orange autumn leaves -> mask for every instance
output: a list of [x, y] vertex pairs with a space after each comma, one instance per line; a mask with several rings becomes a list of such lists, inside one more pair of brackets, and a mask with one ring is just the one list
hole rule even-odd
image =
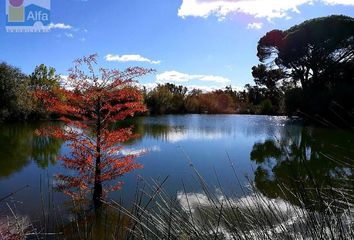
[[[67, 141], [67, 146], [71, 149], [70, 154], [59, 156], [65, 168], [72, 170], [76, 173], [69, 175], [57, 174], [58, 183], [56, 188], [74, 197], [80, 197], [89, 190], [98, 191], [99, 198], [109, 191], [120, 189], [122, 182], [116, 180], [127, 173], [143, 166], [134, 161], [135, 155], [121, 155], [122, 148], [121, 143], [135, 137], [131, 128], [123, 128], [117, 129], [113, 127], [114, 123], [133, 116], [137, 113], [146, 111], [141, 91], [134, 84], [136, 78], [143, 76], [154, 70], [137, 67], [129, 68], [123, 71], [103, 69], [103, 68], [96, 69], [96, 55], [93, 55], [76, 60], [73, 68], [69, 70], [70, 74], [62, 86], [49, 92], [38, 89], [36, 93], [37, 98], [54, 114], [65, 124], [61, 127], [52, 127], [38, 130], [39, 134], [47, 135]], [[103, 192], [96, 186], [103, 185]]]

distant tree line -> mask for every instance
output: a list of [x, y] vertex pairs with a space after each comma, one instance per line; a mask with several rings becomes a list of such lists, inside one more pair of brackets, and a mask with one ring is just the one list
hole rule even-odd
[[280, 114], [282, 110], [276, 105], [274, 107], [265, 90], [256, 86], [246, 85], [243, 91], [234, 90], [231, 86], [227, 86], [223, 89], [219, 89], [208, 92], [204, 92], [199, 89], [193, 89], [189, 91], [186, 87], [180, 85], [180, 86], [170, 83], [163, 84], [165, 85], [160, 84], [151, 90], [144, 89], [145, 102], [148, 107], [150, 114], [165, 114], [188, 113], [207, 113], [211, 114], [224, 113], [259, 114]]
[[194, 89], [188, 93], [188, 88], [170, 83], [165, 83], [167, 84], [157, 86], [150, 91], [144, 90], [145, 94], [145, 101], [151, 114], [162, 114], [185, 113], [235, 113], [235, 102], [232, 89], [226, 90], [220, 90], [204, 93], [200, 90]]

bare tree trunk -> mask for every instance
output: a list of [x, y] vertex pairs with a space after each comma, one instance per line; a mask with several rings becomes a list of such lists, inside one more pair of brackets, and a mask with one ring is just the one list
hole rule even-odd
[[101, 171], [99, 166], [100, 162], [100, 157], [97, 157], [96, 160], [95, 180], [94, 186], [93, 201], [95, 209], [96, 209], [100, 208], [102, 204], [101, 199], [103, 191], [103, 189], [101, 179]]
[[95, 170], [95, 180], [94, 184], [93, 201], [95, 209], [99, 209], [102, 205], [101, 196], [102, 198], [103, 189], [101, 179], [101, 170], [100, 166], [101, 160], [101, 146], [100, 148], [101, 140], [101, 116], [100, 111], [101, 105], [100, 98], [98, 98], [97, 103], [96, 110], [97, 114], [96, 131], [96, 151], [97, 157], [96, 155]]

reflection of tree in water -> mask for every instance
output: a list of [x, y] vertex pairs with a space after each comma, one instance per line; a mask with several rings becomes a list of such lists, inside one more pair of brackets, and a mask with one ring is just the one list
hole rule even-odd
[[0, 125], [0, 177], [8, 177], [14, 172], [21, 170], [24, 166], [28, 164], [30, 159], [29, 158], [31, 151], [29, 138], [31, 138], [31, 134], [29, 134], [28, 125], [24, 125], [20, 127], [17, 125]]
[[281, 128], [286, 124], [296, 125], [297, 121], [290, 120], [284, 117], [257, 116], [227, 115], [168, 115], [156, 117], [152, 116], [148, 117], [140, 117], [127, 119], [118, 123], [113, 126], [114, 128], [123, 127], [133, 127], [133, 132], [139, 136], [123, 144], [130, 145], [135, 144], [144, 137], [152, 138], [158, 140], [176, 142], [176, 141], [196, 139], [205, 140], [220, 139], [226, 137], [237, 138], [241, 135], [248, 137], [252, 137], [262, 135], [272, 136]]
[[[350, 133], [325, 129], [311, 128], [296, 128], [291, 132], [282, 132], [277, 140], [269, 139], [262, 143], [256, 143], [253, 147], [251, 154], [251, 159], [257, 163], [257, 168], [255, 172], [255, 183], [257, 188], [266, 196], [272, 198], [280, 197], [287, 200], [296, 205], [300, 205], [299, 198], [307, 208], [314, 209], [320, 209], [325, 206], [318, 203], [320, 202], [324, 203], [334, 200], [338, 203], [343, 200], [353, 200], [354, 179], [353, 175], [354, 165], [354, 136]], [[342, 189], [340, 194], [337, 189]]]
[[148, 124], [144, 126], [144, 132], [146, 135], [155, 139], [166, 141], [170, 140], [171, 136], [171, 135], [182, 134], [186, 131], [185, 130], [182, 126], [172, 126], [157, 124]]
[[61, 140], [48, 137], [40, 136], [33, 136], [32, 143], [32, 149], [31, 158], [36, 162], [38, 166], [44, 169], [48, 167], [49, 163], [51, 164], [55, 164], [56, 163], [56, 159], [60, 148], [62, 144]]
[[54, 139], [35, 136], [35, 131], [39, 126], [41, 124], [2, 124], [0, 127], [0, 178], [9, 176], [14, 173], [19, 171], [33, 160], [36, 162], [39, 167], [46, 168], [50, 162], [54, 164], [62, 142]]
[[182, 126], [175, 126], [164, 124], [145, 122], [143, 117], [138, 117], [140, 118], [135, 118], [127, 119], [118, 123], [114, 126], [115, 128], [126, 127], [133, 127], [133, 133], [137, 135], [136, 138], [133, 138], [123, 144], [128, 145], [132, 145], [137, 143], [137, 141], [141, 140], [143, 136], [150, 137], [160, 140], [160, 139], [165, 141], [168, 140], [170, 135], [176, 133], [184, 133], [186, 129]]
[[137, 239], [132, 237], [129, 227], [131, 227], [131, 219], [126, 215], [119, 212], [116, 208], [112, 208], [110, 204], [102, 206], [102, 209], [95, 211], [91, 210], [87, 210], [87, 202], [90, 200], [86, 199], [83, 201], [67, 202], [68, 206], [68, 211], [70, 214], [71, 221], [64, 224], [59, 231], [63, 232], [66, 239], [70, 239], [74, 240], [79, 239]]

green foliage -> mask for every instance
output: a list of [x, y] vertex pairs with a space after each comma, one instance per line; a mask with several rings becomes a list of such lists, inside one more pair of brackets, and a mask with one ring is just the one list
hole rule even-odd
[[302, 89], [298, 88], [294, 88], [287, 91], [285, 97], [285, 104], [287, 108], [287, 111], [289, 115], [292, 115], [296, 113], [298, 109], [299, 108], [297, 107], [302, 105], [303, 94]]
[[[48, 67], [43, 64], [40, 64], [40, 65], [36, 67], [34, 71], [29, 77], [30, 90], [33, 92], [38, 89], [46, 91], [50, 91], [56, 88], [60, 87], [59, 80], [60, 82], [60, 76], [56, 74], [56, 70], [52, 67]], [[49, 113], [46, 109], [43, 103], [35, 98], [32, 99], [33, 103], [32, 116], [34, 118], [48, 118]]]
[[151, 113], [155, 114], [176, 113], [185, 113], [185, 97], [187, 92], [187, 88], [182, 86], [177, 86], [171, 83], [167, 83], [164, 85], [160, 85], [160, 84], [147, 94], [145, 100], [149, 108]]
[[259, 66], [254, 66], [252, 69], [252, 75], [257, 86], [265, 88], [264, 91], [264, 95], [271, 101], [271, 105], [279, 106], [280, 102], [282, 97], [283, 97], [283, 93], [279, 86], [279, 82], [286, 77], [286, 74], [280, 69], [279, 68], [273, 69], [272, 68], [268, 69], [266, 65], [262, 64], [257, 65]]
[[239, 91], [233, 90], [231, 86], [226, 86], [225, 89], [220, 89], [209, 92], [204, 92], [198, 89], [194, 89], [188, 92], [186, 88], [181, 86], [177, 86], [169, 83], [164, 85], [159, 85], [145, 94], [145, 101], [149, 109], [150, 113], [155, 114], [192, 113], [225, 114], [229, 113], [252, 114], [277, 114], [281, 113], [282, 95], [277, 93], [273, 95], [264, 86], [251, 86], [248, 83], [243, 91]]
[[171, 93], [168, 88], [162, 85], [159, 85], [146, 95], [146, 103], [149, 108], [151, 113], [156, 114], [160, 114], [169, 113], [172, 109], [173, 108], [172, 103], [173, 95], [172, 91]]
[[235, 91], [233, 91], [231, 87], [227, 87], [225, 91], [221, 90], [217, 90], [209, 93], [204, 93], [200, 90], [194, 89], [187, 94], [187, 88], [182, 86], [178, 86], [168, 83], [164, 85], [159, 85], [145, 95], [145, 101], [151, 113], [155, 114], [184, 113], [231, 113], [235, 112], [235, 107], [237, 95]]
[[17, 68], [7, 64], [8, 63], [1, 63], [0, 66], [0, 120], [19, 119], [26, 119], [31, 112], [32, 106], [29, 92], [28, 91], [28, 81], [26, 76]]
[[273, 112], [273, 107], [272, 103], [270, 99], [267, 99], [263, 100], [260, 104], [260, 113], [263, 114], [272, 114]]
[[231, 95], [220, 90], [212, 92], [201, 94], [198, 97], [199, 105], [199, 109], [201, 113], [213, 113], [211, 114], [220, 113], [231, 113], [235, 112], [235, 105], [232, 98]]
[[198, 113], [201, 112], [199, 96], [202, 94], [202, 91], [200, 90], [193, 89], [187, 97], [185, 102], [185, 106], [188, 112], [194, 113]]
[[41, 88], [42, 90], [46, 90], [50, 91], [51, 90], [55, 87], [59, 87], [59, 84], [60, 76], [56, 74], [56, 70], [52, 67], [48, 67], [43, 64], [40, 64], [40, 65], [36, 67], [34, 71], [30, 76], [30, 86], [33, 88]]
[[350, 99], [354, 99], [354, 91], [349, 91], [354, 89], [354, 19], [346, 16], [334, 16], [319, 18], [306, 21], [285, 31], [275, 30], [269, 32], [264, 36], [260, 40], [257, 47], [259, 60], [267, 65], [261, 64], [254, 67], [252, 73], [258, 86], [262, 86], [266, 87], [268, 96], [274, 105], [277, 96], [275, 93], [284, 93], [286, 106], [288, 114], [293, 114], [297, 109], [309, 116], [319, 115], [333, 121], [338, 119], [338, 113], [331, 109], [331, 105], [335, 103], [343, 107], [348, 114], [354, 110], [354, 102]]
[[59, 87], [59, 76], [55, 74], [55, 68], [47, 67], [43, 64], [37, 66], [34, 72], [30, 76], [26, 76], [21, 70], [6, 63], [0, 63], [0, 120], [25, 120], [31, 118], [40, 118], [45, 117], [48, 115], [41, 103], [37, 101], [34, 95], [34, 90], [39, 88], [45, 90], [50, 90], [55, 87]]
[[268, 69], [266, 65], [262, 64], [259, 64], [259, 65], [252, 67], [252, 75], [257, 86], [264, 87], [265, 87], [272, 93], [276, 93], [278, 90], [277, 84], [278, 82], [279, 81], [285, 77], [285, 73], [280, 69]]

